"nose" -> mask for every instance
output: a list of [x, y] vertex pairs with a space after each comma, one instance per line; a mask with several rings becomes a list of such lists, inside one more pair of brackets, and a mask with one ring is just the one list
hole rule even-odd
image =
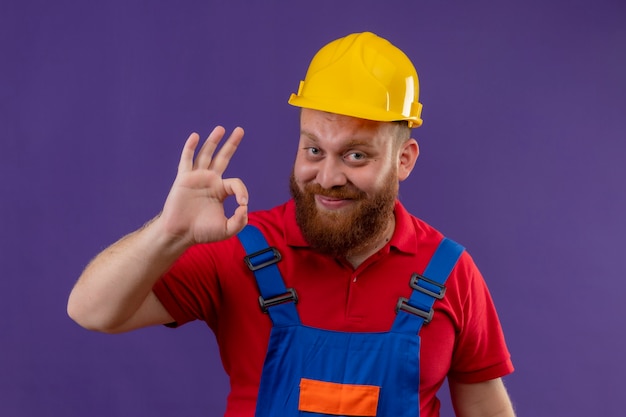
[[346, 185], [347, 179], [342, 162], [337, 160], [334, 158], [326, 158], [320, 162], [316, 179], [318, 184], [325, 189], [330, 189], [334, 187]]

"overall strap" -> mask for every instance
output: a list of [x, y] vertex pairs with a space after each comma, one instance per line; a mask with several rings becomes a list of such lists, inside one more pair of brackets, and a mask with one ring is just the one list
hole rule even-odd
[[277, 249], [269, 245], [261, 231], [256, 226], [248, 225], [237, 235], [247, 254], [244, 260], [248, 267], [254, 274], [260, 294], [259, 301], [262, 311], [268, 313], [275, 326], [281, 326], [299, 324], [300, 320], [295, 305], [297, 301], [297, 294], [293, 288], [287, 289], [276, 263], [281, 260], [281, 256]]
[[416, 334], [420, 331], [422, 325], [430, 322], [434, 313], [433, 305], [436, 300], [444, 297], [446, 288], [445, 283], [464, 250], [463, 246], [449, 239], [444, 237], [439, 245], [422, 275], [415, 273], [411, 276], [410, 285], [413, 290], [409, 299], [400, 296], [396, 308], [397, 316], [392, 327], [393, 332]]

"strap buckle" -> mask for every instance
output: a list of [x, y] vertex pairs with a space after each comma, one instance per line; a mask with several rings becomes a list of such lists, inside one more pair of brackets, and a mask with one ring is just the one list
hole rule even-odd
[[434, 311], [431, 307], [428, 312], [422, 309], [411, 305], [408, 299], [404, 297], [399, 297], [398, 302], [395, 309], [396, 314], [401, 310], [418, 316], [424, 319], [424, 323], [428, 323], [433, 319]]
[[[411, 278], [410, 283], [409, 282], [410, 287], [425, 294], [433, 297], [439, 300], [443, 299], [445, 295], [446, 289], [445, 285], [439, 283], [429, 279], [417, 273], [414, 273]], [[435, 288], [436, 289], [432, 290], [420, 285], [419, 280], [421, 280]]]
[[253, 253], [244, 257], [244, 261], [248, 267], [251, 271], [255, 271], [278, 262], [281, 260], [281, 254], [275, 247], [269, 247]]
[[[413, 273], [409, 284], [411, 288], [433, 298], [440, 300], [444, 298], [446, 290], [446, 287], [442, 284], [427, 278], [417, 273]], [[432, 320], [434, 313], [432, 306], [427, 311], [423, 308], [415, 306], [409, 303], [410, 300], [404, 297], [400, 297], [396, 306], [396, 314], [401, 310], [418, 316], [424, 319], [424, 323], [428, 323]], [[422, 285], [427, 284], [429, 288]]]
[[266, 313], [268, 312], [268, 308], [291, 301], [292, 301], [296, 304], [298, 303], [298, 299], [297, 294], [294, 288], [288, 288], [286, 292], [270, 298], [266, 299], [259, 295], [259, 304], [263, 312]]

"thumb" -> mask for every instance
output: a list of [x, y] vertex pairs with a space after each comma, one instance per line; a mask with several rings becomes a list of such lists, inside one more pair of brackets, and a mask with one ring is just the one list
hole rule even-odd
[[240, 205], [235, 211], [233, 215], [227, 219], [226, 224], [226, 234], [230, 237], [235, 235], [241, 231], [248, 223], [248, 209], [247, 205]]

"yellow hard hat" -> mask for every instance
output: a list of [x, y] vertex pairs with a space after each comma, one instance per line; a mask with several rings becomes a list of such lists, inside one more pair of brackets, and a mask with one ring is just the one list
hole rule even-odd
[[422, 123], [421, 115], [422, 105], [419, 101], [419, 85], [417, 73], [409, 58], [399, 49], [386, 40], [370, 32], [352, 34], [331, 42], [318, 51], [311, 62], [304, 80], [300, 82], [298, 93], [291, 95], [288, 101], [291, 105], [377, 121], [408, 121], [409, 127], [419, 127]]

